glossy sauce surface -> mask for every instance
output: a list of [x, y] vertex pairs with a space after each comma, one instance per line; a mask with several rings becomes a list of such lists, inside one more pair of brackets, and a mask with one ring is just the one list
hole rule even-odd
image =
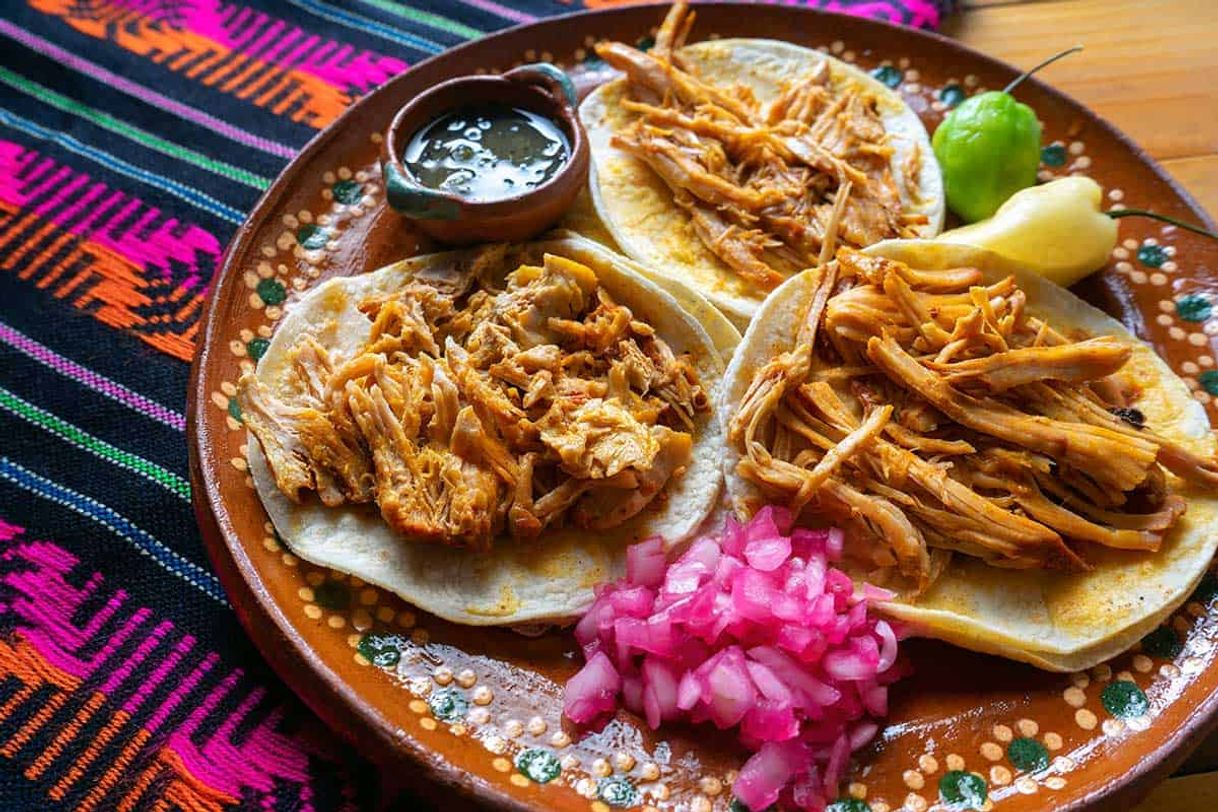
[[557, 124], [545, 117], [524, 109], [488, 104], [449, 111], [415, 133], [406, 147], [403, 162], [410, 173], [423, 185], [474, 201], [488, 201], [509, 198], [537, 187], [552, 178], [570, 156], [570, 143]]

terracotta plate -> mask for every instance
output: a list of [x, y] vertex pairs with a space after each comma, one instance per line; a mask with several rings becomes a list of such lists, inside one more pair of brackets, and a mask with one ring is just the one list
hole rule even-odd
[[[455, 792], [502, 807], [606, 812], [607, 807], [727, 811], [741, 752], [711, 730], [672, 728], [654, 734], [625, 714], [599, 733], [581, 738], [560, 721], [560, 685], [580, 663], [571, 637], [557, 632], [530, 639], [509, 631], [459, 628], [417, 612], [379, 590], [297, 560], [276, 540], [246, 472], [244, 427], [232, 396], [236, 379], [263, 353], [277, 322], [297, 297], [326, 277], [364, 273], [421, 249], [418, 239], [384, 203], [378, 168], [382, 132], [395, 111], [420, 90], [452, 76], [545, 58], [568, 66], [589, 86], [604, 76], [589, 47], [599, 38], [646, 41], [662, 14], [655, 8], [632, 7], [555, 19], [464, 45], [410, 70], [362, 100], [310, 144], [277, 181], [237, 235], [213, 293], [191, 391], [192, 476], [199, 519], [215, 566], [249, 632], [273, 666], [320, 716], [372, 757], [399, 769], [451, 809]], [[1218, 697], [1218, 614], [1212, 609], [1218, 583], [1211, 575], [1182, 610], [1130, 652], [1085, 674], [1055, 675], [925, 641], [907, 645], [917, 672], [894, 691], [889, 727], [849, 771], [846, 810], [961, 808], [1024, 810], [1125, 804], [1174, 767], [1208, 729]], [[1121, 241], [1107, 269], [1079, 291], [1151, 342], [1209, 408], [1218, 391], [1213, 308], [1218, 292], [1218, 247], [1202, 238], [1148, 221], [1121, 220]], [[932, 128], [945, 110], [973, 92], [1003, 86], [1016, 72], [947, 39], [861, 20], [778, 6], [700, 6], [693, 39], [717, 36], [775, 37], [826, 49], [898, 88]], [[1043, 175], [1085, 172], [1104, 185], [1107, 205], [1140, 207], [1202, 222], [1204, 214], [1133, 144], [1081, 106], [1033, 80], [1019, 91], [1044, 120]]]

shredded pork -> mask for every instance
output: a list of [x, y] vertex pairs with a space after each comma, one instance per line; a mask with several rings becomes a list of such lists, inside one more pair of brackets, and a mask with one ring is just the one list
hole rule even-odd
[[975, 268], [928, 272], [842, 248], [833, 261], [813, 269], [815, 289], [795, 347], [758, 368], [729, 426], [729, 441], [743, 454], [736, 470], [768, 497], [799, 511], [808, 506], [856, 530], [852, 553], [874, 569], [873, 579], [891, 582], [895, 571], [925, 590], [952, 552], [977, 557], [997, 567], [1086, 569], [1086, 544], [1154, 552], [1185, 509], [1185, 499], [1166, 490], [1166, 471], [1204, 488], [1218, 488], [1218, 465], [1155, 433], [1128, 403], [1132, 394], [1114, 377], [1131, 358], [1130, 345], [1110, 337], [1068, 337], [1025, 311], [1025, 296], [1011, 277], [985, 287]]
[[[836, 242], [861, 248], [887, 238], [914, 236], [913, 228], [925, 222], [925, 216], [903, 211], [899, 190], [891, 171], [892, 147], [880, 117], [877, 99], [865, 88], [835, 83], [827, 62], [813, 73], [791, 81], [771, 104], [761, 105], [744, 86], [719, 87], [703, 79], [678, 54], [695, 16], [686, 2], [675, 2], [657, 34], [655, 47], [648, 53], [618, 42], [601, 43], [596, 50], [605, 61], [626, 74], [629, 98], [623, 103], [637, 118], [612, 138], [612, 144], [644, 161], [672, 190], [675, 203], [688, 213], [696, 235], [716, 256], [748, 282], [768, 290], [793, 273], [816, 264], [824, 246]], [[916, 169], [916, 153], [908, 159]]]
[[289, 352], [290, 380], [274, 392], [251, 373], [241, 379], [238, 395], [247, 426], [261, 444], [280, 490], [298, 503], [312, 490], [326, 506], [375, 502], [388, 525], [413, 539], [486, 549], [498, 534], [531, 539], [548, 527], [566, 524], [592, 530], [614, 528], [644, 510], [689, 463], [696, 420], [709, 406], [690, 359], [678, 355], [628, 308], [615, 302], [587, 266], [548, 254], [542, 266], [521, 265], [499, 290], [482, 277], [463, 288], [416, 280], [395, 293], [361, 303], [373, 324], [361, 351], [337, 366], [322, 345], [308, 334]]

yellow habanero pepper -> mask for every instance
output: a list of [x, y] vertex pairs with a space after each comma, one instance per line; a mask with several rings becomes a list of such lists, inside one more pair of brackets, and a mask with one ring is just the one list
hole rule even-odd
[[1102, 189], [1094, 180], [1083, 176], [1069, 176], [1018, 191], [1003, 203], [989, 219], [942, 233], [934, 241], [974, 246], [990, 250], [1016, 262], [1063, 286], [1069, 286], [1105, 265], [1116, 243], [1118, 227], [1115, 220], [1101, 209]]

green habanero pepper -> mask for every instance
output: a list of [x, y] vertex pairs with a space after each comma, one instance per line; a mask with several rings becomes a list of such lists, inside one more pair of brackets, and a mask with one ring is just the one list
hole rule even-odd
[[1030, 108], [1002, 91], [990, 91], [968, 98], [953, 110], [933, 134], [933, 149], [943, 171], [947, 202], [951, 210], [970, 223], [990, 217], [1014, 193], [1035, 184], [1040, 160], [1041, 125]]
[[968, 98], [951, 111], [935, 131], [932, 141], [934, 153], [942, 169], [948, 207], [967, 222], [975, 222], [990, 217], [1013, 193], [1036, 184], [1041, 152], [1041, 126], [1034, 111], [1028, 106], [1016, 100], [1010, 93], [1018, 84], [1044, 66], [1081, 48], [1077, 47], [1056, 55], [1023, 74], [1001, 91], [990, 91]]

